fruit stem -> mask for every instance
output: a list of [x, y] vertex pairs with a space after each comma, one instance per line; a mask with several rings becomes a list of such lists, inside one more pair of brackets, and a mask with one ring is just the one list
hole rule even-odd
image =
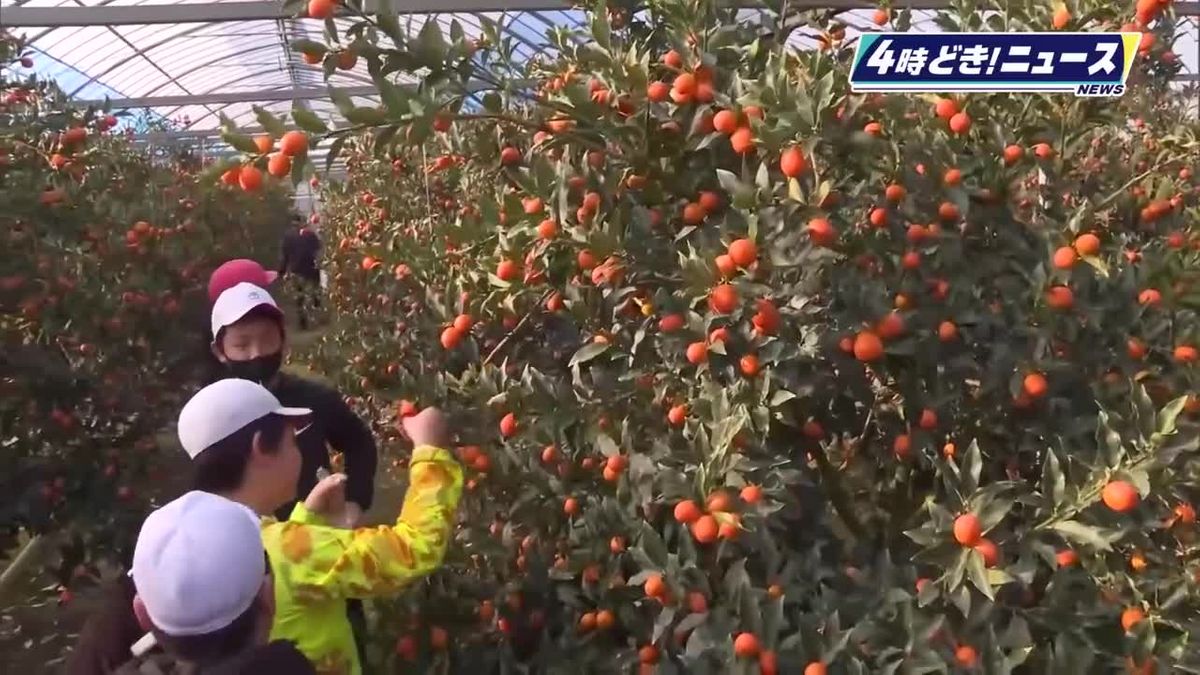
[[[480, 365], [485, 366], [489, 364], [495, 356], [523, 327], [533, 315], [534, 310], [532, 309], [521, 318], [511, 331], [502, 338], [485, 358]], [[553, 287], [544, 292], [542, 296], [537, 302], [534, 307], [541, 307], [554, 292]]]

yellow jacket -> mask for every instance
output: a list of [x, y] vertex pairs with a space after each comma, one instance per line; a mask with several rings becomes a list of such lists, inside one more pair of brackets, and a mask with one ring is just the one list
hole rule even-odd
[[308, 657], [319, 675], [361, 675], [361, 666], [346, 609], [346, 599], [388, 596], [436, 569], [441, 563], [448, 544], [463, 483], [462, 467], [447, 450], [423, 445], [414, 450], [410, 465], [410, 482], [400, 516], [394, 525], [352, 530], [332, 527], [299, 503], [286, 523], [264, 517], [262, 532], [264, 547], [269, 556], [274, 580], [275, 615], [270, 638], [291, 640]]

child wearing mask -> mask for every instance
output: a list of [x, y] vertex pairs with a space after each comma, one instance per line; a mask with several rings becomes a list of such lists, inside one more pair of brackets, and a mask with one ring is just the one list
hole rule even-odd
[[[326, 385], [280, 371], [287, 347], [284, 315], [270, 294], [264, 288], [242, 282], [222, 292], [214, 304], [211, 315], [212, 353], [225, 369], [228, 377], [249, 380], [263, 385], [286, 406], [311, 409], [313, 413], [308, 424], [296, 430], [297, 443], [301, 452], [302, 464], [296, 495], [307, 496], [318, 483], [318, 470], [331, 470], [330, 449], [341, 453], [344, 459], [346, 506], [344, 519], [331, 525], [354, 529], [371, 505], [377, 464], [377, 448], [369, 428], [348, 406], [340, 393]], [[366, 623], [361, 601], [351, 600], [347, 608], [361, 650]], [[293, 499], [277, 509], [276, 516], [285, 521], [298, 500]]]

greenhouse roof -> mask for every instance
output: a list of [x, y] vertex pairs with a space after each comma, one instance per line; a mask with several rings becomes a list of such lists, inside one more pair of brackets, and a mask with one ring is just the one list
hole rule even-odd
[[[172, 4], [139, 0], [0, 0], [0, 27], [30, 39], [35, 73], [55, 79], [68, 94], [81, 101], [98, 102], [109, 98], [114, 109], [149, 110], [154, 117], [173, 122], [168, 136], [215, 139], [223, 114], [245, 128], [256, 125], [253, 105], [284, 113], [297, 101], [331, 123], [336, 115], [326, 85], [345, 90], [359, 104], [378, 100], [364, 61], [349, 71], [335, 70], [326, 83], [321, 65], [309, 65], [287, 45], [295, 39], [323, 40], [320, 21], [292, 18], [281, 2], [269, 0], [180, 0]], [[582, 26], [585, 14], [550, 0], [406, 0], [397, 6], [413, 34], [432, 16], [447, 30], [456, 21], [469, 38], [481, 33], [481, 17], [499, 23], [514, 40], [518, 58], [551, 51], [545, 33], [555, 26]], [[1181, 85], [1200, 83], [1200, 2], [1175, 2], [1178, 38], [1174, 48], [1182, 63]], [[854, 0], [793, 0], [791, 5], [839, 10], [849, 36], [875, 28], [871, 21], [871, 3]], [[948, 5], [944, 0], [912, 0], [894, 4], [915, 8], [912, 31], [936, 32], [931, 9]], [[801, 30], [790, 37], [798, 48], [814, 46], [815, 33]]]

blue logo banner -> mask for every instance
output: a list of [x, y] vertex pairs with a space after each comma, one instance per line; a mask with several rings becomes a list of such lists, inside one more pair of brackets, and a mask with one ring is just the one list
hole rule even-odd
[[858, 92], [956, 92], [1072, 92], [1082, 96], [1116, 96], [1122, 93], [1141, 38], [1141, 33], [866, 33], [860, 37], [850, 77], [852, 90]]

